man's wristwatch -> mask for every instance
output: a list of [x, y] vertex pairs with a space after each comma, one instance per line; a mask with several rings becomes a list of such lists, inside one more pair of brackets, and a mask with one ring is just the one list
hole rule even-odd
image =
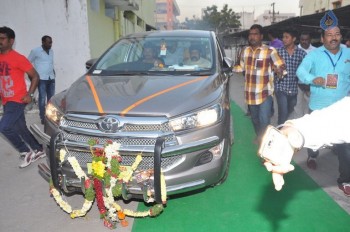
[[34, 94], [32, 93], [30, 93], [29, 96], [33, 99], [34, 98]]

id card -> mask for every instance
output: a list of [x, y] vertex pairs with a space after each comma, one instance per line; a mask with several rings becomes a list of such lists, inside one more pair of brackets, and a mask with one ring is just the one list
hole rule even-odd
[[330, 88], [335, 89], [337, 88], [338, 80], [338, 74], [327, 74], [327, 76], [325, 82], [325, 88]]

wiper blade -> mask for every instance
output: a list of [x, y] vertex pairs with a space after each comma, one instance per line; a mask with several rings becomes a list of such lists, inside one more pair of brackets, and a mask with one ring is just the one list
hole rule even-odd
[[162, 72], [146, 71], [132, 71], [128, 72], [124, 72], [120, 74], [114, 74], [117, 75], [126, 75], [130, 76], [135, 75], [139, 75], [156, 76], [166, 76], [170, 75], [170, 74], [166, 72]]
[[111, 72], [112, 75], [124, 76], [128, 76], [137, 75], [133, 72]]
[[152, 73], [145, 71], [125, 71], [121, 72], [111, 71], [106, 71], [105, 74], [116, 76], [125, 76], [142, 75], [149, 75]]
[[208, 76], [214, 74], [210, 71], [195, 71], [197, 72], [193, 72], [185, 74], [183, 75], [198, 76]]
[[103, 71], [96, 73], [98, 72], [93, 72], [93, 74], [102, 75], [106, 75], [121, 76], [126, 76], [135, 75], [135, 72], [121, 71], [117, 70], [119, 71], [109, 70], [103, 70]]

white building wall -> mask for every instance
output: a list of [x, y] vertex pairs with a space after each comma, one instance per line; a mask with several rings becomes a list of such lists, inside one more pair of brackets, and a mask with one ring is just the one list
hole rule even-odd
[[[89, 42], [90, 46], [88, 47], [92, 58], [96, 58], [100, 57], [103, 52], [116, 40], [116, 32], [114, 23], [113, 18], [106, 16], [106, 11], [105, 6], [103, 1], [99, 0], [87, 0], [88, 4], [90, 2], [87, 6], [88, 23], [89, 37]], [[99, 3], [99, 7], [96, 10], [96, 4]]]
[[341, 2], [341, 7], [343, 7], [349, 5], [350, 5], [350, 0], [299, 0], [299, 6], [301, 10], [301, 15], [307, 15], [329, 10], [333, 10], [334, 8], [334, 3], [337, 2]]
[[241, 25], [240, 29], [245, 30], [249, 29], [254, 23], [254, 12], [248, 12], [245, 11], [236, 13], [239, 17], [240, 16], [239, 20], [241, 24]]
[[135, 14], [144, 19], [145, 22], [150, 25], [155, 26], [156, 14], [155, 16], [156, 10], [156, 0], [136, 0], [134, 1], [139, 4], [140, 10], [135, 12]]
[[[271, 12], [267, 10], [262, 14], [260, 15], [256, 18], [255, 23], [259, 24], [262, 26], [266, 26], [271, 25], [273, 21], [273, 17], [272, 12]], [[295, 13], [275, 13], [275, 23], [283, 21], [289, 18], [291, 18], [295, 17]]]
[[26, 56], [28, 56], [31, 49], [41, 45], [41, 37], [44, 35], [50, 35], [53, 39], [53, 49], [55, 53], [54, 62], [55, 60], [55, 68], [57, 76], [56, 85], [56, 94], [70, 86], [72, 82], [85, 73], [85, 61], [90, 59], [88, 26], [87, 13], [87, 0], [1, 0], [0, 9], [0, 26], [7, 26], [13, 29], [16, 34], [15, 50]]

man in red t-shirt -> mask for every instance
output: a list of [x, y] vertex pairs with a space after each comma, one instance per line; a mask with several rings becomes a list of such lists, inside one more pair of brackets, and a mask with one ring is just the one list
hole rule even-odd
[[[26, 123], [24, 111], [26, 105], [32, 101], [33, 94], [39, 82], [39, 75], [25, 56], [22, 55], [12, 49], [15, 39], [15, 33], [11, 28], [5, 27], [0, 27], [0, 94], [3, 106], [3, 115], [0, 121], [0, 131], [8, 140], [20, 153], [21, 161], [19, 167], [23, 168], [35, 161], [46, 156], [42, 146], [38, 142], [28, 129]], [[25, 80], [25, 72], [31, 81], [31, 82], [28, 92], [27, 90]]]

